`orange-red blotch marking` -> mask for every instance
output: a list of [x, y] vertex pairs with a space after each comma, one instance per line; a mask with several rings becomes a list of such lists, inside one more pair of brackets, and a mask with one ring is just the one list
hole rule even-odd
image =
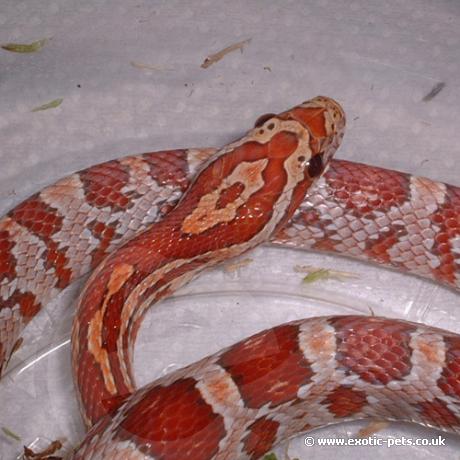
[[2, 308], [7, 308], [12, 309], [15, 305], [19, 305], [21, 314], [25, 323], [29, 322], [41, 309], [41, 304], [38, 302], [33, 294], [29, 292], [21, 292], [17, 289], [6, 301], [2, 301]]
[[0, 231], [0, 283], [5, 279], [9, 281], [13, 280], [16, 275], [15, 265], [16, 267], [16, 260], [11, 252], [15, 245], [15, 243], [10, 238], [9, 232], [5, 231]]
[[92, 266], [96, 267], [99, 263], [107, 254], [107, 250], [110, 244], [116, 233], [116, 222], [112, 223], [108, 225], [102, 222], [94, 221], [88, 227], [96, 239], [97, 238], [99, 240], [99, 244], [97, 248], [95, 248], [92, 254]]
[[337, 351], [336, 358], [340, 366], [349, 374], [354, 373], [359, 375], [364, 380], [372, 384], [386, 384], [393, 380], [399, 380], [410, 373], [411, 367], [411, 357], [412, 351], [409, 345], [411, 332], [416, 329], [413, 325], [402, 322], [396, 322], [386, 319], [354, 316], [343, 318], [339, 317], [330, 321], [331, 325], [336, 329], [337, 345]]
[[427, 423], [437, 426], [447, 428], [455, 427], [460, 425], [460, 421], [456, 416], [447, 406], [445, 402], [437, 398], [432, 401], [426, 401], [418, 404], [417, 408], [422, 415], [427, 419]]
[[401, 240], [403, 236], [407, 234], [407, 231], [404, 225], [399, 226], [395, 225], [391, 225], [386, 231], [381, 233], [377, 238], [367, 239], [365, 243], [366, 248], [365, 251], [370, 258], [379, 262], [384, 263], [392, 264], [392, 260], [389, 251], [397, 242]]
[[[296, 134], [289, 132], [285, 131], [281, 131], [274, 135], [270, 141], [266, 146], [268, 146], [267, 155], [268, 159], [276, 159], [285, 160], [291, 153], [295, 151], [298, 146], [299, 142]], [[267, 175], [267, 171], [264, 172], [267, 177], [272, 177], [269, 175]], [[277, 168], [279, 168], [280, 164], [276, 164]]]
[[309, 363], [304, 357], [298, 346], [298, 326], [292, 325], [286, 325], [277, 327], [270, 331], [261, 332], [253, 337], [238, 344], [221, 356], [219, 364], [229, 372], [238, 388], [246, 405], [251, 408], [259, 408], [267, 404], [274, 407], [296, 398], [297, 393], [302, 386], [309, 383], [313, 374]]
[[46, 242], [47, 246], [47, 249], [44, 254], [46, 268], [54, 268], [55, 272], [55, 275], [59, 281], [55, 284], [58, 288], [63, 289], [68, 286], [72, 279], [73, 274], [71, 268], [66, 268], [68, 261], [67, 257], [65, 253], [64, 249], [58, 249], [58, 243], [50, 240]]
[[454, 187], [448, 185], [446, 190], [445, 203], [431, 218], [433, 222], [440, 228], [435, 240], [432, 252], [438, 256], [440, 260], [440, 266], [432, 270], [436, 278], [440, 280], [455, 284], [456, 280], [456, 275], [460, 270], [460, 265], [455, 259], [452, 249], [452, 239], [460, 237], [460, 188]]
[[362, 170], [356, 167], [356, 163], [352, 164], [346, 161], [337, 160], [332, 163], [327, 175], [327, 180], [328, 186], [338, 202], [342, 203], [346, 209], [351, 209], [358, 213], [359, 216], [365, 216], [372, 211], [379, 210], [383, 212], [387, 211], [393, 206], [399, 206], [409, 199], [409, 176], [402, 173], [369, 166], [368, 165]]
[[257, 420], [246, 429], [250, 432], [242, 439], [244, 453], [248, 454], [250, 459], [254, 460], [258, 459], [272, 448], [275, 441], [278, 429], [280, 423], [274, 420], [271, 420], [266, 417], [262, 417]]
[[336, 417], [346, 417], [351, 416], [361, 411], [363, 407], [367, 404], [366, 394], [362, 391], [352, 389], [345, 386], [340, 386], [327, 395], [323, 402]]
[[225, 208], [228, 204], [233, 203], [241, 194], [245, 188], [244, 183], [238, 182], [233, 184], [229, 187], [221, 191], [219, 198], [216, 204], [216, 209], [221, 209]]
[[42, 201], [37, 194], [36, 194], [20, 204], [8, 213], [8, 216], [15, 221], [26, 228], [32, 233], [47, 241], [55, 233], [61, 230], [63, 218], [56, 210]]
[[444, 339], [446, 350], [445, 364], [441, 375], [438, 380], [437, 384], [445, 394], [452, 396], [460, 400], [460, 338], [452, 336], [452, 337], [447, 336]]
[[117, 160], [113, 160], [87, 169], [79, 173], [80, 180], [82, 181], [86, 199], [92, 206], [100, 208], [109, 207], [115, 210], [126, 209], [130, 207], [133, 196], [137, 197], [136, 193], [132, 191], [125, 194], [121, 191], [129, 182], [129, 172], [127, 167], [123, 165]]
[[176, 381], [167, 387], [157, 386], [148, 391], [143, 399], [126, 411], [126, 416], [120, 424], [114, 431], [114, 436], [122, 440], [131, 440], [138, 444], [140, 451], [160, 460], [210, 460], [218, 451], [220, 440], [225, 437], [226, 433], [224, 422], [221, 416], [213, 412], [213, 408], [204, 400], [195, 386], [197, 382], [191, 378]]
[[66, 267], [68, 261], [63, 248], [58, 248], [58, 244], [50, 238], [62, 229], [63, 218], [57, 210], [43, 202], [37, 193], [25, 201], [12, 210], [8, 215], [12, 219], [38, 237], [46, 244], [46, 250], [43, 257], [46, 269], [55, 269], [55, 274], [58, 279], [56, 286], [61, 289], [67, 287], [72, 277], [72, 270]]
[[143, 159], [149, 164], [151, 177], [156, 180], [159, 185], [172, 185], [178, 187], [182, 190], [186, 190], [189, 186], [187, 152], [186, 150], [174, 150], [170, 151], [164, 151], [144, 154]]

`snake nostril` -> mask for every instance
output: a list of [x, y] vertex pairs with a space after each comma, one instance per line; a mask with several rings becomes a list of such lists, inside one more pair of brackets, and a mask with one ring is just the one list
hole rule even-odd
[[319, 153], [310, 159], [308, 166], [308, 173], [311, 178], [317, 177], [318, 176], [322, 173], [324, 169], [323, 158], [323, 153]]

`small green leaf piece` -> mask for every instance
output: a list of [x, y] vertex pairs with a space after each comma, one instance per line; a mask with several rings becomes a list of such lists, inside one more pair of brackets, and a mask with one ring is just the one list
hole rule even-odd
[[303, 279], [303, 282], [307, 284], [315, 282], [323, 279], [327, 279], [331, 277], [331, 275], [330, 270], [324, 269], [317, 269], [319, 270], [312, 271], [306, 275]]
[[270, 453], [266, 455], [265, 455], [263, 459], [264, 460], [278, 460], [275, 454], [274, 453]]
[[10, 437], [19, 442], [21, 441], [21, 437], [9, 429], [10, 428], [5, 427], [1, 427], [1, 428], [3, 432], [6, 436]]
[[64, 99], [63, 98], [60, 98], [53, 100], [40, 106], [36, 107], [31, 110], [31, 112], [36, 112], [45, 110], [59, 107], [62, 103]]
[[44, 45], [48, 42], [48, 38], [43, 38], [45, 39], [38, 40], [28, 44], [8, 43], [1, 45], [1, 48], [7, 51], [19, 53], [31, 53], [36, 52], [42, 49]]

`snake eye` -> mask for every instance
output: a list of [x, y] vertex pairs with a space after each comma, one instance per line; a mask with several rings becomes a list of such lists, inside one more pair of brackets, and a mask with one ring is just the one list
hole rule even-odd
[[324, 154], [320, 153], [312, 157], [309, 162], [308, 167], [308, 173], [311, 178], [317, 177], [318, 176], [323, 172], [324, 168], [322, 156]]
[[276, 116], [276, 114], [270, 113], [266, 113], [268, 114], [261, 115], [256, 121], [254, 125], [255, 128], [262, 126], [267, 120]]

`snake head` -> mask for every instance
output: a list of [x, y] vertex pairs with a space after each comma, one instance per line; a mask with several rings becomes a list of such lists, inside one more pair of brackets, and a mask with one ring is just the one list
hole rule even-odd
[[318, 96], [277, 115], [269, 114], [259, 117], [252, 132], [248, 135], [255, 140], [269, 146], [267, 156], [270, 162], [282, 160], [282, 167], [278, 167], [278, 174], [267, 175], [267, 182], [276, 183], [277, 178], [284, 177], [285, 184], [283, 189], [284, 199], [290, 203], [282, 214], [276, 227], [277, 229], [286, 223], [303, 200], [313, 182], [325, 172], [333, 155], [339, 146], [344, 135], [345, 123], [345, 115], [341, 106], [331, 98]]
[[244, 228], [249, 229], [246, 240], [254, 238], [254, 243], [268, 238], [274, 230], [287, 221], [303, 200], [309, 187], [325, 170], [343, 135], [345, 117], [340, 105], [328, 97], [318, 97], [276, 115], [269, 114], [260, 118], [254, 127], [243, 137], [219, 150], [204, 167], [174, 212], [183, 213], [187, 210], [185, 217], [181, 214], [181, 232], [188, 235], [196, 235], [211, 231], [220, 232], [220, 226]]
[[326, 169], [332, 156], [339, 147], [344, 134], [346, 119], [345, 114], [340, 104], [331, 98], [322, 96], [316, 97], [277, 115], [277, 114], [270, 113], [260, 116], [255, 123], [255, 129], [259, 129], [259, 134], [263, 134], [264, 130], [269, 129], [273, 130], [278, 120], [291, 121], [298, 123], [309, 132], [309, 137], [306, 143], [309, 147], [306, 155], [300, 155], [299, 160], [304, 160], [304, 166], [308, 173], [309, 178], [313, 179], [321, 175]]

